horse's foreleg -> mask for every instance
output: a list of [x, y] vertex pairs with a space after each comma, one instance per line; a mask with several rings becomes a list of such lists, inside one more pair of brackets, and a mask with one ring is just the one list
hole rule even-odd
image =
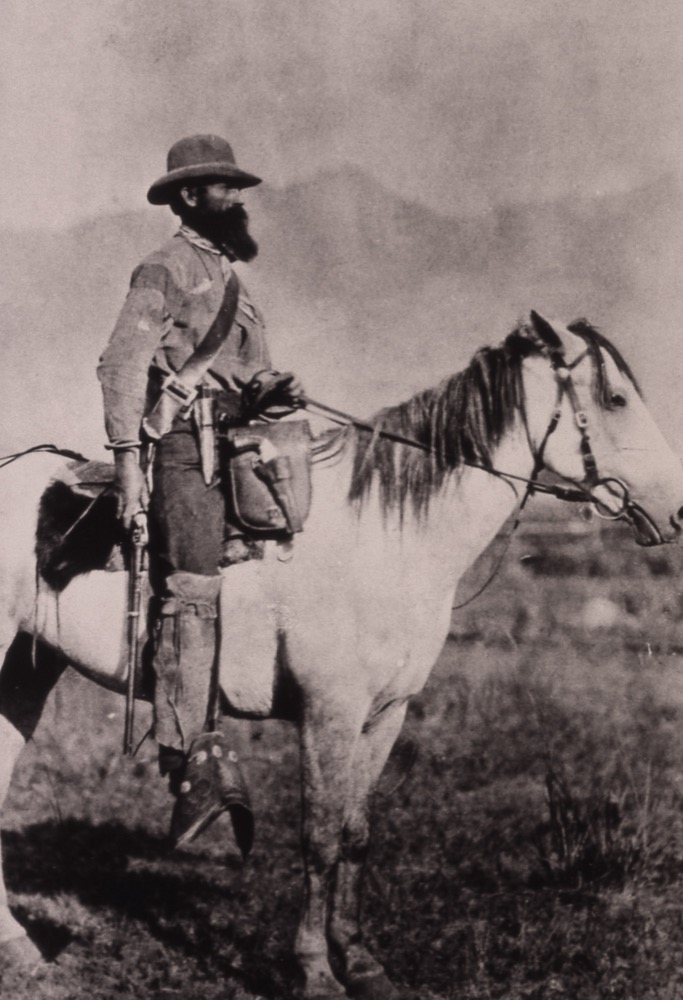
[[406, 702], [390, 704], [365, 729], [357, 745], [352, 764], [352, 786], [345, 808], [341, 850], [331, 908], [330, 933], [332, 947], [342, 962], [349, 995], [367, 1000], [391, 1000], [399, 995], [385, 974], [383, 968], [364, 946], [360, 922], [363, 878], [369, 843], [369, 800], [404, 721]]
[[[4, 803], [9, 787], [15, 764], [25, 744], [24, 739], [21, 734], [4, 716], [0, 715], [0, 809]], [[7, 894], [1, 868], [0, 870], [0, 967], [2, 963], [2, 952], [5, 944], [19, 938], [25, 937], [26, 932], [11, 915], [8, 904]], [[2, 852], [0, 848], [0, 865], [2, 861]]]
[[[26, 931], [14, 918], [10, 912], [6, 888], [4, 883], [2, 850], [0, 845], [0, 983], [4, 978], [6, 973], [13, 973], [17, 971], [30, 975], [44, 963], [40, 952], [27, 935]], [[0, 810], [2, 809], [9, 787], [15, 763], [25, 744], [23, 736], [4, 716], [0, 715]]]
[[[65, 666], [64, 660], [41, 645], [33, 650], [31, 637], [22, 633], [14, 641], [8, 652], [0, 674], [0, 813], [4, 805], [16, 762], [27, 740], [34, 731], [48, 695]], [[0, 849], [0, 973], [9, 967], [35, 968], [42, 960], [40, 953], [27, 936], [25, 930], [10, 913], [2, 866], [2, 853]]]
[[353, 709], [345, 711], [328, 700], [325, 708], [319, 704], [306, 710], [300, 732], [301, 742], [303, 829], [303, 849], [305, 888], [304, 909], [297, 933], [295, 951], [304, 979], [303, 995], [309, 1000], [331, 1000], [347, 995], [334, 975], [329, 964], [327, 933], [329, 900], [336, 866], [339, 856], [344, 807], [351, 781], [350, 764], [361, 731], [362, 716]]

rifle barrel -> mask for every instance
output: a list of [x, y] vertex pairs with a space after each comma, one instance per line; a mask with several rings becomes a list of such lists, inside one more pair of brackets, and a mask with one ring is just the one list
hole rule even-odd
[[139, 638], [139, 623], [142, 600], [142, 586], [145, 569], [145, 554], [147, 542], [146, 517], [142, 512], [134, 517], [131, 528], [132, 542], [132, 556], [129, 574], [129, 588], [127, 622], [128, 651], [125, 718], [123, 748], [124, 755], [133, 755], [133, 738]]

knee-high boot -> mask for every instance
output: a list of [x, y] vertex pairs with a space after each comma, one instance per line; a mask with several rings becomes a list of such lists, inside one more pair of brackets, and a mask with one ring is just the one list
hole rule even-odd
[[181, 846], [191, 841], [225, 810], [229, 809], [238, 846], [246, 857], [253, 843], [253, 820], [248, 793], [235, 752], [228, 749], [221, 733], [205, 731], [211, 706], [217, 632], [218, 600], [222, 578], [176, 571], [167, 578], [154, 661], [156, 678], [155, 709], [155, 736], [161, 747], [160, 760], [165, 771], [164, 761], [180, 765], [172, 777], [171, 787], [177, 797], [171, 823], [171, 838], [175, 846]]

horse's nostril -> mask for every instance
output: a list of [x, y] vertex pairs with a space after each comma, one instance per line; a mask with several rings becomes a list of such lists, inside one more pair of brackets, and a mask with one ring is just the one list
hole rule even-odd
[[679, 509], [676, 516], [679, 521], [683, 522], [683, 506], [679, 508]]

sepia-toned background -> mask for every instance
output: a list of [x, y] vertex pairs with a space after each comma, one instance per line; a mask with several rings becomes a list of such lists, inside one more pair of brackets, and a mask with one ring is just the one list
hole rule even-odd
[[[499, 341], [532, 307], [566, 321], [586, 315], [622, 349], [642, 382], [650, 406], [677, 452], [683, 428], [681, 373], [683, 186], [680, 159], [683, 106], [683, 8], [678, 0], [334, 0], [5, 0], [0, 13], [0, 398], [0, 454], [48, 441], [101, 457], [104, 437], [95, 367], [123, 300], [132, 268], [175, 229], [170, 211], [146, 204], [146, 188], [165, 171], [166, 149], [182, 135], [215, 130], [233, 142], [239, 165], [265, 178], [247, 197], [261, 256], [242, 273], [267, 316], [276, 364], [297, 370], [313, 397], [364, 416], [463, 367], [476, 346]], [[448, 641], [425, 691], [415, 699], [376, 796], [364, 915], [369, 943], [400, 988], [416, 1000], [681, 1000], [683, 980], [680, 886], [683, 868], [683, 609], [680, 548], [637, 550], [627, 527], [586, 524], [564, 505], [532, 502], [506, 553], [500, 538], [471, 570], [456, 596], [463, 602], [493, 576], [481, 597], [454, 612]], [[245, 723], [230, 728], [252, 788], [257, 824], [255, 852], [242, 866], [224, 817], [189, 850], [168, 856], [165, 841], [171, 803], [148, 742], [133, 761], [122, 756], [123, 702], [68, 670], [19, 766], [2, 820], [10, 906], [48, 958], [57, 958], [37, 980], [2, 982], [0, 993], [16, 1000], [163, 1000], [289, 1000], [295, 996], [292, 939], [301, 896], [297, 738], [285, 723]]]

